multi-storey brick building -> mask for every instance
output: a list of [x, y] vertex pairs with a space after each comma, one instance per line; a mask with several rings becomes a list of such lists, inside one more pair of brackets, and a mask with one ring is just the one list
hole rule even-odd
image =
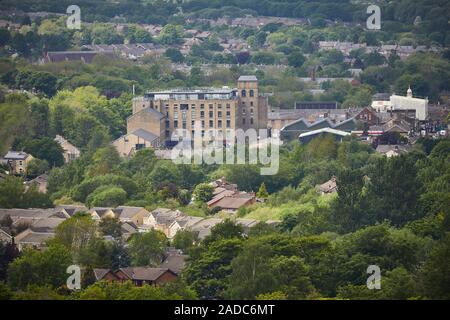
[[[237, 88], [182, 89], [152, 92], [147, 92], [143, 97], [133, 98], [133, 114], [127, 119], [127, 130], [128, 134], [118, 139], [113, 143], [121, 155], [129, 155], [131, 151], [136, 150], [143, 146], [155, 145], [154, 141], [139, 141], [143, 139], [142, 131], [146, 131], [159, 139], [159, 145], [170, 145], [172, 133], [178, 129], [187, 129], [193, 134], [196, 129], [200, 127], [202, 135], [210, 129], [222, 130], [223, 135], [226, 135], [226, 130], [235, 129], [267, 129], [267, 113], [268, 105], [267, 98], [259, 94], [258, 81], [255, 76], [241, 76], [238, 80]], [[138, 129], [140, 134], [137, 139], [127, 139], [131, 134], [134, 138], [134, 134]]]

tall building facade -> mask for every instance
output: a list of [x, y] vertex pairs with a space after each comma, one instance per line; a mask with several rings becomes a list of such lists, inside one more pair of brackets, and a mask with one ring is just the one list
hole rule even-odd
[[[133, 114], [127, 120], [127, 134], [113, 142], [121, 155], [128, 155], [131, 149], [136, 147], [124, 140], [138, 130], [141, 135], [143, 130], [159, 138], [160, 145], [170, 146], [171, 135], [177, 129], [189, 130], [193, 134], [199, 128], [204, 135], [209, 129], [215, 129], [225, 135], [227, 130], [267, 129], [268, 102], [266, 97], [259, 94], [258, 79], [254, 76], [242, 76], [238, 79], [237, 88], [230, 88], [182, 89], [148, 92], [141, 97], [133, 98]], [[141, 141], [138, 145], [146, 145]]]

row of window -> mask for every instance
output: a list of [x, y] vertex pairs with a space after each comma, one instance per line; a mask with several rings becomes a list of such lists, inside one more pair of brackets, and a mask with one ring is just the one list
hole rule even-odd
[[[245, 97], [247, 96], [247, 92], [244, 88], [241, 92], [241, 97]], [[249, 90], [249, 95], [250, 97], [254, 97], [254, 90], [252, 89]]]
[[[180, 108], [181, 110], [185, 110], [189, 109], [189, 105], [187, 104], [180, 104]], [[200, 104], [200, 109], [203, 110], [205, 109], [205, 104]], [[174, 104], [173, 106], [174, 110], [178, 110], [178, 104]], [[214, 106], [213, 104], [209, 104], [208, 107], [210, 110], [214, 108]], [[231, 105], [227, 103], [226, 105], [226, 109], [231, 109]], [[217, 104], [217, 108], [220, 109], [222, 109], [222, 104]], [[195, 109], [196, 108], [196, 104], [192, 104], [191, 107], [191, 109]], [[166, 111], [167, 110], [169, 109], [169, 104], [165, 104]]]
[[[191, 118], [194, 119], [196, 118], [196, 112], [195, 110], [191, 110]], [[187, 117], [187, 114], [183, 109], [182, 114], [182, 118], [184, 121]], [[176, 120], [178, 120], [178, 111], [174, 111], [173, 118]], [[209, 111], [208, 116], [209, 114], [209, 118], [213, 118], [214, 117], [214, 113], [213, 111]], [[200, 118], [204, 118], [205, 116], [205, 111], [200, 111]], [[222, 111], [218, 111], [217, 116], [219, 117], [217, 118], [222, 118], [223, 114]], [[226, 115], [227, 119], [229, 119], [231, 115], [231, 113], [230, 111], [226, 111]], [[169, 113], [170, 112], [166, 111], [166, 116], [169, 117]], [[253, 114], [253, 109], [251, 109], [251, 114]], [[245, 108], [243, 111], [243, 114], [245, 114]]]
[[[222, 120], [218, 120], [217, 122], [217, 126], [218, 128], [222, 128], [223, 123]], [[174, 128], [177, 129], [179, 124], [178, 120], [174, 120], [173, 125]], [[226, 128], [231, 128], [231, 120], [226, 120]], [[213, 120], [209, 120], [209, 127], [212, 128], [214, 127], [214, 122]], [[187, 123], [186, 121], [182, 121], [182, 128], [185, 129], [187, 128]], [[165, 122], [166, 128], [170, 128], [170, 121], [168, 120]], [[201, 122], [201, 127], [204, 128], [205, 128], [205, 122], [203, 119]], [[191, 121], [191, 127], [195, 127], [195, 121]]]
[[[179, 120], [174, 120], [173, 125], [174, 128], [177, 129], [179, 124]], [[222, 128], [223, 122], [219, 119], [217, 122], [217, 128]], [[231, 128], [231, 120], [226, 120], [226, 128]], [[213, 128], [214, 126], [214, 120], [209, 120], [209, 128]], [[187, 123], [184, 119], [182, 122], [182, 128], [185, 129], [187, 128]], [[170, 128], [170, 121], [166, 119], [165, 125], [167, 129]], [[201, 122], [201, 127], [205, 129], [205, 122], [203, 119]], [[195, 122], [193, 119], [191, 122], [191, 127], [195, 127]], [[246, 118], [242, 118], [242, 124], [245, 125], [246, 123]], [[250, 124], [253, 125], [254, 123], [254, 119], [250, 117]]]

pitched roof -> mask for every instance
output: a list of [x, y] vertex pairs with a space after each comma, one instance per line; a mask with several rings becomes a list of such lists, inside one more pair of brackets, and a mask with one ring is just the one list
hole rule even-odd
[[198, 238], [202, 240], [203, 239], [208, 235], [211, 233], [211, 228], [218, 224], [222, 222], [224, 220], [217, 218], [207, 218], [209, 219], [204, 219], [200, 221], [192, 226], [190, 228], [191, 231], [198, 232]]
[[245, 205], [253, 199], [249, 197], [248, 197], [226, 196], [221, 199], [212, 205], [216, 207], [220, 207], [224, 209], [230, 209], [235, 210]]
[[239, 77], [238, 81], [258, 81], [256, 76], [252, 75], [243, 75]]
[[410, 151], [411, 147], [407, 145], [378, 145], [376, 149], [376, 152], [385, 154], [386, 153], [390, 151], [394, 151], [400, 154], [401, 153], [406, 153]]
[[51, 232], [55, 230], [58, 226], [60, 224], [66, 220], [67, 219], [57, 218], [45, 218], [41, 219], [38, 219], [33, 221], [30, 227], [34, 232]]
[[175, 253], [169, 253], [169, 254], [159, 267], [162, 268], [166, 268], [170, 270], [176, 274], [179, 274], [185, 266], [186, 260], [188, 256], [186, 255]]
[[125, 234], [132, 234], [138, 232], [138, 228], [134, 223], [130, 222], [126, 222], [121, 225], [122, 233]]
[[156, 135], [144, 129], [138, 129], [134, 131], [131, 133], [141, 138], [150, 142], [152, 142], [159, 139], [159, 136]]
[[39, 219], [49, 217], [55, 212], [55, 209], [36, 209], [30, 208], [32, 209], [6, 209], [0, 208], [0, 220], [4, 218], [5, 216], [9, 216], [11, 217], [13, 221], [15, 221], [21, 218], [35, 219]]
[[47, 62], [60, 62], [68, 60], [73, 61], [83, 60], [87, 63], [91, 63], [96, 55], [101, 54], [106, 55], [111, 57], [115, 56], [113, 51], [101, 51], [103, 52], [95, 51], [56, 51], [54, 52], [48, 52], [46, 58]]
[[95, 278], [97, 281], [102, 280], [107, 273], [110, 272], [110, 269], [98, 268], [94, 268], [93, 270]]
[[[35, 232], [30, 230], [28, 233], [24, 234], [24, 236], [20, 237], [20, 233], [16, 238], [16, 242], [18, 243], [25, 244], [29, 244], [40, 245], [50, 238], [54, 237], [55, 233], [45, 232]], [[27, 229], [26, 231], [23, 232], [27, 232]]]
[[157, 209], [153, 211], [152, 212], [152, 216], [153, 215], [157, 223], [157, 224], [162, 225], [169, 226], [176, 220], [181, 219], [186, 217], [186, 215], [180, 211], [176, 210], [166, 209]]
[[180, 219], [175, 220], [173, 223], [177, 223], [183, 228], [187, 228], [191, 226], [204, 219], [204, 218], [201, 217], [187, 216]]
[[165, 116], [160, 112], [152, 108], [148, 107], [147, 107], [135, 113], [128, 118], [129, 120], [132, 117], [136, 116], [137, 114], [144, 113], [149, 113], [151, 114], [159, 120], [164, 118]]
[[334, 177], [324, 183], [318, 186], [319, 190], [322, 192], [326, 193], [330, 193], [336, 191], [337, 184], [336, 183], [336, 178]]
[[6, 155], [2, 158], [9, 160], [25, 160], [29, 155], [28, 153], [21, 151], [8, 151]]
[[315, 135], [323, 133], [328, 133], [341, 136], [346, 136], [350, 135], [350, 133], [343, 131], [330, 128], [326, 127], [327, 128], [323, 128], [307, 132], [299, 134], [299, 138], [307, 137], [308, 136]]
[[114, 214], [115, 214], [112, 208], [106, 207], [94, 207], [89, 210], [90, 213], [96, 212], [99, 217], [101, 218], [111, 210]]
[[88, 210], [89, 209], [82, 205], [61, 205], [55, 208], [59, 211], [63, 211], [64, 210], [69, 216], [73, 216], [74, 214], [78, 212], [83, 211], [87, 212]]
[[130, 279], [135, 280], [150, 281], [154, 281], [156, 280], [165, 273], [169, 271], [170, 272], [175, 273], [167, 268], [163, 268], [143, 267], [128, 267], [124, 268], [120, 268], [119, 270], [123, 271]]

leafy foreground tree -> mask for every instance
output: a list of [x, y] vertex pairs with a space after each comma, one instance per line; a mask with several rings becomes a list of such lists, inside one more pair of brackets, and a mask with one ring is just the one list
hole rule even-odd
[[449, 272], [450, 258], [450, 233], [447, 233], [433, 249], [428, 259], [425, 263], [420, 272], [424, 295], [433, 299], [450, 300], [450, 276]]
[[0, 181], [0, 207], [5, 208], [48, 208], [53, 207], [53, 205], [49, 198], [47, 194], [39, 192], [36, 185], [30, 186], [26, 191], [22, 178], [13, 176], [7, 176], [4, 180]]
[[16, 289], [25, 289], [28, 285], [47, 286], [51, 286], [52, 288], [56, 288], [66, 283], [67, 275], [66, 270], [68, 266], [72, 264], [72, 260], [70, 252], [63, 245], [53, 245], [43, 251], [38, 251], [31, 249], [25, 249], [20, 257], [15, 260], [9, 265], [8, 272], [8, 283], [11, 288]]
[[161, 263], [167, 242], [165, 235], [160, 231], [155, 230], [151, 230], [145, 233], [138, 233], [133, 235], [129, 243], [129, 250], [133, 266], [156, 266]]
[[100, 281], [78, 293], [78, 298], [82, 300], [178, 300], [187, 299], [191, 300], [196, 299], [195, 293], [180, 280], [159, 286], [144, 285], [139, 288], [130, 282], [126, 282], [122, 283], [118, 282], [112, 282]]

